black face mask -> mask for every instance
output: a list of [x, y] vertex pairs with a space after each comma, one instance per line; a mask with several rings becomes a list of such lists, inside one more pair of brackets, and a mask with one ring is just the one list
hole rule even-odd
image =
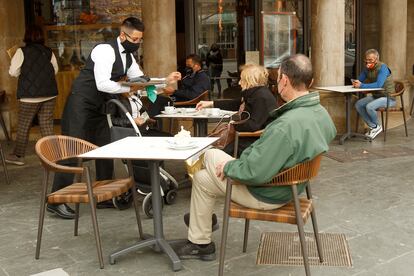
[[193, 71], [192, 67], [187, 66], [186, 65], [185, 70], [186, 75], [190, 75], [194, 72]]
[[136, 52], [139, 48], [140, 44], [138, 43], [133, 43], [126, 39], [123, 43], [122, 41], [121, 44], [124, 48], [126, 53], [131, 53]]

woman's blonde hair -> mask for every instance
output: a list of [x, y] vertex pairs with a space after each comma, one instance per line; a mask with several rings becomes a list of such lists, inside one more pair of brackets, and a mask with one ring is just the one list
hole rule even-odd
[[240, 86], [241, 84], [243, 90], [259, 86], [266, 86], [268, 82], [268, 77], [269, 73], [268, 73], [267, 69], [262, 66], [256, 64], [250, 63], [241, 66], [241, 73]]

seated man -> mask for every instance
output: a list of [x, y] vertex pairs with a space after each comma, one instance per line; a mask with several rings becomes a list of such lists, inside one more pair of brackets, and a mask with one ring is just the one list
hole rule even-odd
[[[328, 150], [328, 145], [334, 138], [336, 134], [336, 129], [328, 113], [320, 104], [318, 93], [309, 93], [308, 88], [312, 80], [312, 66], [309, 59], [303, 55], [295, 55], [285, 59], [281, 64], [278, 74], [278, 94], [288, 103], [270, 112], [270, 116], [273, 120], [269, 123], [261, 137], [241, 153], [240, 159], [234, 159], [229, 155], [220, 150], [214, 149], [206, 151], [204, 159], [204, 168], [195, 174], [192, 188], [189, 223], [188, 242], [176, 252], [182, 259], [195, 258], [206, 260], [215, 260], [215, 244], [211, 241], [212, 225], [212, 215], [216, 197], [225, 196], [226, 182], [226, 176], [246, 184], [246, 185], [234, 185], [231, 199], [241, 205], [251, 208], [266, 210], [276, 209], [291, 201], [291, 188], [287, 186], [269, 187], [254, 187], [256, 185], [268, 182], [278, 173], [303, 161], [312, 159], [319, 154]], [[304, 183], [297, 188], [300, 193], [304, 191]]]
[[[390, 70], [387, 65], [379, 61], [379, 54], [377, 50], [373, 49], [370, 49], [365, 52], [365, 62], [366, 66], [359, 76], [358, 80], [353, 81], [353, 86], [356, 88], [384, 88], [384, 91], [377, 91], [372, 93], [372, 96], [365, 97], [358, 100], [355, 105], [357, 111], [369, 127], [369, 131], [364, 134], [373, 139], [380, 133], [382, 132], [382, 127], [377, 118], [377, 108], [386, 107], [387, 103], [387, 94], [395, 92], [394, 84]], [[395, 106], [396, 102], [394, 97], [389, 97], [389, 106]]]
[[199, 56], [194, 54], [192, 54], [186, 57], [186, 75], [182, 78], [181, 83], [181, 88], [175, 90], [170, 87], [165, 87], [164, 92], [168, 95], [175, 101], [188, 101], [193, 99], [197, 97], [207, 90], [210, 90], [210, 79], [207, 73], [202, 68], [202, 62]]

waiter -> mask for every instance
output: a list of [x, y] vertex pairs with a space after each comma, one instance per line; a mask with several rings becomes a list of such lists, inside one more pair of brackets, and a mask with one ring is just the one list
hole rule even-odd
[[[143, 37], [144, 25], [138, 18], [130, 17], [123, 21], [120, 30], [120, 35], [114, 40], [95, 46], [88, 58], [84, 67], [73, 84], [72, 91], [67, 100], [61, 120], [62, 134], [82, 139], [102, 147], [110, 142], [110, 134], [105, 112], [105, 102], [111, 98], [111, 94], [134, 92], [141, 88], [138, 84], [132, 87], [120, 85], [120, 80], [135, 78], [143, 75], [132, 53], [138, 50]], [[96, 180], [113, 179], [113, 160], [95, 160]], [[75, 217], [73, 210], [65, 204], [54, 205], [48, 204], [47, 210], [62, 218], [71, 219]], [[52, 193], [73, 183], [74, 174], [56, 173], [53, 184]], [[173, 72], [167, 78], [167, 82], [171, 83], [175, 82], [181, 78], [180, 72]], [[67, 160], [62, 164], [76, 167], [76, 160]]]

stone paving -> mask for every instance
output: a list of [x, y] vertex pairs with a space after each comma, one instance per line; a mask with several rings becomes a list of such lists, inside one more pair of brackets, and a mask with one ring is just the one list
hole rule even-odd
[[[109, 265], [107, 256], [114, 250], [133, 243], [138, 235], [133, 209], [121, 211], [115, 209], [97, 210], [105, 260], [105, 269], [99, 269], [88, 207], [81, 207], [79, 237], [73, 237], [73, 221], [61, 220], [49, 214], [46, 215], [40, 260], [34, 260], [42, 170], [33, 151], [33, 143], [27, 157], [27, 165], [22, 167], [8, 166], [12, 184], [7, 186], [0, 167], [0, 275], [28, 275], [59, 268], [72, 275], [217, 275], [218, 262], [184, 261], [182, 270], [174, 273], [166, 256], [147, 248], [120, 258], [115, 265]], [[312, 275], [358, 275], [362, 276], [381, 275], [414, 275], [414, 190], [412, 185], [414, 176], [414, 155], [404, 155], [381, 159], [372, 159], [342, 163], [324, 157], [319, 177], [313, 183], [319, 227], [322, 232], [333, 233], [346, 233], [353, 261], [353, 268], [321, 267], [311, 267]], [[231, 219], [229, 233], [225, 275], [304, 275], [304, 267], [280, 266], [259, 266], [255, 264], [258, 244], [261, 233], [265, 231], [297, 231], [295, 226], [261, 222], [252, 222], [249, 243], [246, 254], [241, 252], [244, 224], [242, 220]], [[342, 147], [335, 140], [330, 147], [333, 151], [354, 151], [360, 149], [385, 149], [400, 146], [414, 150], [414, 120], [409, 120], [409, 138], [405, 137], [402, 127], [391, 130], [385, 144], [380, 134], [372, 143], [360, 140], [347, 141]], [[190, 188], [180, 189], [176, 204], [163, 208], [165, 235], [168, 239], [185, 238], [187, 229], [182, 220], [182, 215], [189, 210]], [[179, 178], [183, 178], [183, 164], [169, 161], [166, 167]], [[143, 226], [146, 232], [152, 233], [152, 219], [143, 218]], [[215, 210], [221, 222], [223, 201], [219, 200]], [[221, 231], [213, 233], [213, 240], [219, 245]], [[125, 173], [121, 164], [117, 162], [117, 175]], [[3, 142], [7, 152], [12, 147]], [[306, 229], [311, 232], [311, 225], [307, 224]]]

